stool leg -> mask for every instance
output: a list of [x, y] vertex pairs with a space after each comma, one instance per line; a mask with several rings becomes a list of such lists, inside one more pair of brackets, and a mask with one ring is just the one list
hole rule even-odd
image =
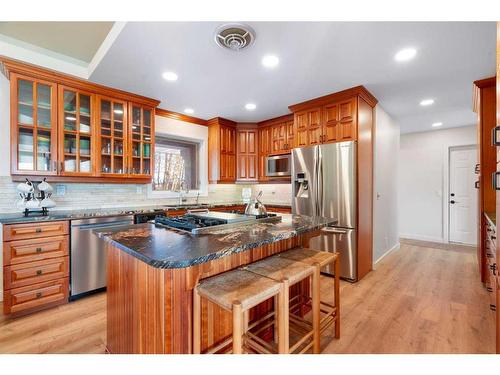
[[274, 343], [278, 343], [278, 339], [279, 335], [278, 326], [279, 317], [278, 313], [279, 303], [279, 295], [277, 295], [273, 297], [273, 302], [275, 317], [274, 326], [273, 324], [274, 330], [274, 335], [273, 333], [274, 339]]
[[289, 343], [289, 287], [290, 287], [288, 279], [283, 279], [281, 283], [281, 287], [278, 296], [278, 303], [275, 310], [276, 316], [278, 320], [278, 354], [288, 354], [290, 346]]
[[243, 333], [242, 330], [243, 318], [243, 314], [242, 307], [240, 302], [237, 301], [232, 304], [232, 312], [233, 334], [233, 354], [242, 354], [242, 337]]
[[335, 332], [335, 338], [340, 338], [340, 290], [339, 292], [340, 286], [340, 260], [339, 258], [340, 254], [338, 254], [336, 259], [335, 260], [335, 277], [334, 281], [335, 283], [334, 290], [335, 294], [334, 299], [334, 305], [336, 308]]
[[320, 354], [320, 279], [319, 264], [317, 264], [314, 273], [312, 277], [312, 289], [311, 293], [312, 297], [313, 333], [313, 354]]
[[201, 298], [196, 287], [193, 290], [193, 354], [201, 354]]

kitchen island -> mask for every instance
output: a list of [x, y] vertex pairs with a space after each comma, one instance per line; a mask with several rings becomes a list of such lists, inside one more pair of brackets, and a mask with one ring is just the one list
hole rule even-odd
[[[298, 246], [307, 245], [308, 239], [323, 227], [337, 223], [334, 219], [293, 215], [282, 215], [281, 221], [248, 223], [225, 229], [213, 230], [208, 234], [196, 235], [186, 232], [158, 227], [151, 223], [118, 227], [94, 232], [106, 242], [107, 254], [107, 350], [111, 353], [192, 353], [192, 292], [198, 281]], [[231, 334], [231, 314], [204, 300], [202, 307], [202, 349], [219, 342]], [[272, 300], [251, 309], [250, 320], [263, 316], [272, 308]], [[307, 288], [306, 284], [294, 286], [298, 288]]]

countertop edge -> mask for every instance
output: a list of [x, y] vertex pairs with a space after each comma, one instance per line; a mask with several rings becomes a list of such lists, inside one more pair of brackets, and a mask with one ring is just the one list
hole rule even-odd
[[[295, 237], [307, 233], [318, 230], [329, 225], [336, 224], [336, 219], [322, 224], [318, 224], [303, 230], [295, 230], [278, 236], [274, 238], [256, 242], [222, 251], [216, 252], [203, 256], [180, 262], [181, 261], [164, 261], [154, 260], [134, 250], [129, 248], [110, 238], [104, 233], [95, 233], [99, 238], [107, 242], [134, 257], [155, 268], [164, 269], [179, 269], [188, 268], [214, 260], [222, 258], [229, 255], [239, 253], [259, 247]], [[155, 225], [150, 223], [145, 223], [148, 225]]]

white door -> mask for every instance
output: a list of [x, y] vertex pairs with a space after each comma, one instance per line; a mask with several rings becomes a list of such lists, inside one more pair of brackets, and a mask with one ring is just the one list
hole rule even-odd
[[475, 245], [477, 242], [477, 206], [478, 202], [477, 195], [477, 190], [474, 185], [478, 176], [474, 173], [475, 166], [477, 162], [477, 151], [475, 146], [465, 147], [450, 148], [449, 169], [449, 205], [449, 241], [452, 242]]

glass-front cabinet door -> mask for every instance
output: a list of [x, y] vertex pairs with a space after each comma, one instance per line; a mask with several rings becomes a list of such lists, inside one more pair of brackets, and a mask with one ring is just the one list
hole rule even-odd
[[59, 153], [60, 175], [75, 175], [90, 176], [94, 174], [94, 170], [95, 156], [93, 144], [94, 138], [94, 94], [82, 91], [69, 87], [59, 86]]
[[154, 157], [154, 134], [153, 130], [154, 112], [152, 108], [131, 103], [129, 113], [129, 143], [130, 147], [129, 164], [129, 175], [135, 177], [150, 177], [152, 174], [152, 157]]
[[98, 164], [98, 173], [102, 176], [112, 176], [116, 177], [125, 176], [128, 172], [127, 147], [127, 140], [128, 136], [127, 131], [127, 111], [128, 113], [127, 102], [104, 97], [98, 97], [98, 122], [99, 126], [98, 137], [98, 152], [100, 156]]
[[56, 121], [57, 113], [57, 89], [55, 83], [50, 82], [12, 73], [11, 78], [12, 122], [12, 140], [15, 146], [12, 153], [12, 174], [47, 175], [57, 175], [57, 125]]

